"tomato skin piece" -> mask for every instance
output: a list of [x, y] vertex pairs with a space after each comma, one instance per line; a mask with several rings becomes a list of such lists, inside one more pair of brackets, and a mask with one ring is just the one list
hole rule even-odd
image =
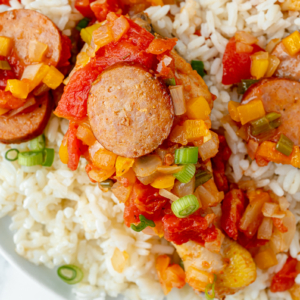
[[218, 234], [217, 230], [214, 226], [208, 227], [208, 223], [206, 219], [197, 214], [197, 211], [196, 213], [185, 218], [178, 218], [172, 214], [165, 215], [163, 219], [162, 218], [164, 229], [164, 237], [165, 239], [178, 245], [188, 242], [190, 239], [200, 244], [204, 245], [205, 241], [209, 242], [213, 241], [217, 238]]
[[251, 60], [250, 56], [255, 53], [259, 51], [266, 51], [255, 44], [251, 45], [253, 47], [253, 51], [249, 53], [236, 53], [236, 44], [234, 36], [229, 41], [226, 47], [222, 62], [223, 64], [223, 72], [222, 83], [225, 85], [235, 84], [239, 83], [243, 79], [249, 79], [252, 77], [250, 72], [251, 64]]
[[68, 66], [70, 65], [69, 59], [71, 58], [71, 54], [72, 44], [71, 39], [65, 35], [62, 35], [61, 38], [62, 42], [62, 46], [63, 52], [62, 50], [60, 60], [57, 66], [58, 68]]
[[65, 89], [62, 97], [58, 104], [55, 113], [58, 116], [76, 120], [81, 120], [87, 116], [87, 101], [91, 85], [104, 70], [110, 66], [119, 62], [135, 62], [141, 64], [150, 69], [151, 69], [156, 61], [154, 55], [146, 53], [146, 50], [151, 42], [154, 38], [151, 34], [130, 20], [126, 19], [130, 23], [130, 27], [128, 31], [121, 39], [118, 43], [111, 43], [99, 50], [94, 58], [85, 66], [74, 73]]
[[289, 257], [286, 262], [282, 269], [277, 273], [276, 273], [272, 279], [271, 285], [270, 288], [271, 292], [275, 293], [276, 292], [283, 292], [290, 289], [295, 283], [295, 279], [300, 272], [296, 270], [297, 264], [298, 263], [297, 259], [290, 257]]
[[68, 139], [67, 144], [69, 160], [68, 161], [68, 166], [73, 172], [77, 169], [79, 162], [81, 153], [80, 152], [81, 143], [79, 139], [76, 137], [78, 125], [74, 122], [71, 121], [69, 125], [68, 134]]
[[84, 17], [91, 18], [95, 18], [94, 13], [91, 8], [90, 5], [91, 3], [95, 1], [96, 0], [76, 0], [75, 3], [75, 7]]
[[238, 235], [238, 224], [245, 210], [246, 200], [243, 191], [239, 189], [233, 189], [225, 195], [225, 197], [222, 203], [222, 208], [221, 225], [222, 229], [226, 232], [227, 235], [237, 241]]

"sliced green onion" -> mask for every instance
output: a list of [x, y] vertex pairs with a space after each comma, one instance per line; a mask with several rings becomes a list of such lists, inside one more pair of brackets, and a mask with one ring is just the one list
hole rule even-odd
[[202, 77], [204, 77], [206, 74], [204, 68], [204, 63], [201, 61], [192, 60], [191, 63], [192, 69], [197, 71], [198, 74]]
[[176, 86], [176, 83], [175, 78], [170, 78], [165, 80], [166, 85], [171, 86]]
[[[217, 278], [216, 274], [214, 274], [214, 282], [211, 284], [207, 284], [206, 288], [205, 289], [205, 296], [207, 300], [213, 300], [215, 297], [215, 285]], [[211, 289], [211, 295], [208, 293]]]
[[25, 152], [19, 153], [18, 159], [18, 163], [21, 165], [25, 166], [29, 166], [42, 165], [44, 160], [43, 156], [43, 152], [29, 151], [30, 152]]
[[51, 167], [54, 161], [55, 153], [54, 149], [50, 148], [45, 148], [43, 152], [44, 154], [44, 159], [42, 165], [47, 167]]
[[106, 180], [99, 183], [102, 187], [106, 188], [110, 188], [112, 187], [114, 183], [113, 180], [109, 179]]
[[78, 267], [74, 265], [65, 265], [58, 268], [57, 273], [60, 278], [67, 283], [73, 285], [71, 284], [76, 284], [80, 282], [83, 278], [83, 274], [82, 270]]
[[3, 70], [11, 70], [11, 67], [8, 62], [4, 60], [0, 60], [0, 69]]
[[260, 134], [276, 128], [280, 126], [281, 123], [279, 119], [281, 116], [280, 114], [276, 113], [270, 113], [265, 116], [261, 118], [251, 122], [251, 134], [254, 136], [256, 136]]
[[196, 168], [194, 164], [190, 164], [186, 165], [178, 172], [172, 175], [182, 183], [188, 183], [192, 179], [195, 174], [196, 170]]
[[199, 203], [197, 197], [194, 195], [187, 195], [177, 200], [172, 203], [171, 208], [174, 214], [179, 218], [184, 218], [190, 215], [199, 209]]
[[282, 134], [281, 133], [278, 143], [276, 145], [276, 150], [287, 156], [288, 156], [292, 153], [294, 144], [289, 138]]
[[199, 186], [204, 184], [205, 183], [213, 177], [212, 173], [207, 170], [199, 170], [196, 172], [195, 179], [196, 177], [195, 182], [195, 189]]
[[152, 220], [148, 220], [145, 216], [141, 215], [139, 215], [140, 223], [138, 225], [132, 224], [130, 225], [131, 229], [137, 232], [140, 232], [146, 228], [147, 226], [154, 227], [156, 226], [154, 222]]
[[90, 21], [90, 19], [86, 18], [82, 18], [84, 19], [81, 19], [78, 23], [76, 27], [76, 30], [81, 31], [82, 29], [87, 27]]
[[249, 79], [245, 79], [247, 80], [241, 80], [241, 81], [238, 86], [237, 92], [240, 94], [244, 94], [249, 88], [251, 85], [256, 83], [260, 80]]
[[[5, 153], [5, 159], [9, 161], [16, 161], [18, 159], [19, 151], [18, 149], [14, 148], [9, 150]], [[11, 159], [11, 157], [10, 153], [14, 152], [15, 152], [15, 154]]]
[[198, 161], [198, 147], [187, 147], [189, 148], [184, 148], [176, 149], [175, 154], [175, 164], [196, 164]]
[[44, 149], [45, 147], [45, 137], [43, 133], [42, 135], [41, 135], [34, 139], [30, 141], [30, 142], [29, 146], [30, 150], [35, 151], [40, 151]]

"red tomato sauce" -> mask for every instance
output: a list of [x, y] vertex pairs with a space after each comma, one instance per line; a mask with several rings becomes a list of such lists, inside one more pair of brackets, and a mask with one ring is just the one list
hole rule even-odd
[[126, 35], [125, 34], [117, 44], [113, 42], [100, 49], [94, 58], [84, 67], [74, 73], [65, 89], [62, 97], [55, 112], [58, 116], [76, 120], [80, 120], [86, 117], [87, 113], [87, 101], [91, 84], [106, 68], [119, 62], [133, 62], [141, 64], [151, 69], [156, 61], [156, 57], [152, 54], [146, 53], [146, 50], [151, 42], [154, 38], [151, 34], [130, 20], [127, 19], [130, 24], [130, 27]]

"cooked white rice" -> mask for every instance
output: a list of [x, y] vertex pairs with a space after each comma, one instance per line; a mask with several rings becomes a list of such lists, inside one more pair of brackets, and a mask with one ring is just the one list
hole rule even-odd
[[[17, 253], [36, 264], [43, 264], [50, 268], [78, 261], [84, 268], [84, 280], [73, 290], [79, 299], [105, 299], [105, 295], [116, 297], [120, 293], [130, 300], [146, 299], [161, 300], [163, 296], [154, 267], [154, 258], [157, 253], [173, 254], [174, 248], [164, 240], [134, 232], [123, 225], [123, 212], [124, 206], [109, 194], [103, 194], [95, 185], [90, 182], [84, 170], [85, 162], [83, 158], [77, 172], [72, 172], [58, 159], [58, 148], [68, 127], [68, 122], [53, 116], [46, 129], [47, 146], [56, 150], [55, 162], [51, 168], [33, 167], [29, 168], [21, 167], [16, 163], [7, 162], [4, 158], [5, 153], [10, 147], [27, 150], [27, 144], [6, 146], [0, 143], [0, 217], [7, 215], [12, 216], [11, 230], [13, 230]], [[177, 36], [179, 40], [176, 47], [179, 53], [189, 61], [195, 59], [204, 61], [207, 74], [204, 78], [211, 92], [217, 96], [211, 116], [214, 129], [221, 127], [220, 119], [227, 113], [227, 103], [231, 100], [239, 101], [237, 91], [221, 84], [222, 74], [222, 58], [228, 39], [234, 35], [237, 30], [246, 30], [258, 37], [260, 46], [264, 47], [269, 40], [283, 37], [297, 29], [300, 24], [299, 12], [282, 13], [276, 0], [185, 0], [179, 8], [173, 5], [166, 5], [162, 7], [152, 7], [147, 10], [156, 31], [167, 36]], [[225, 124], [226, 138], [233, 153], [227, 173], [236, 182], [243, 178], [253, 178], [259, 187], [267, 187], [280, 196], [285, 195], [291, 204], [290, 208], [300, 222], [300, 170], [288, 166], [271, 163], [262, 168], [248, 158], [244, 143], [235, 133], [235, 129], [229, 124]], [[48, 16], [67, 35], [71, 34], [70, 30], [82, 16], [73, 9], [73, 0], [22, 0], [22, 5], [16, 0], [11, 0], [12, 8], [23, 8], [34, 9]], [[270, 277], [280, 269], [287, 259], [287, 254], [278, 254], [278, 265], [266, 271], [258, 270], [258, 278], [254, 283], [234, 296], [228, 296], [226, 300], [251, 299], [291, 300], [289, 292], [273, 294], [266, 290], [270, 283]], [[111, 264], [111, 257], [116, 247], [122, 251], [126, 250], [130, 257], [130, 262], [122, 274], [115, 272]], [[180, 290], [173, 289], [167, 298], [172, 300], [187, 299], [202, 299], [188, 287]], [[290, 254], [300, 260], [300, 233], [297, 232], [290, 248]], [[194, 35], [195, 29], [201, 29], [201, 37]], [[0, 5], [0, 12], [11, 8]], [[174, 15], [174, 22], [167, 16], [168, 12]], [[300, 284], [300, 275], [296, 281]]]

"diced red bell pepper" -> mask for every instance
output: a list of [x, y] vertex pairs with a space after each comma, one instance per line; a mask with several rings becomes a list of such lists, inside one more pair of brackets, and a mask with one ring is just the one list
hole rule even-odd
[[236, 42], [234, 37], [229, 40], [229, 41], [226, 47], [225, 52], [223, 58], [223, 74], [222, 83], [226, 85], [239, 83], [243, 79], [251, 79], [250, 67], [251, 69], [251, 55], [259, 51], [266, 51], [255, 44], [252, 45], [253, 51], [249, 53], [237, 53], [236, 48]]
[[202, 245], [206, 242], [211, 242], [215, 240], [218, 236], [218, 232], [214, 225], [208, 227], [208, 223], [206, 219], [196, 213], [185, 218], [178, 218], [172, 214], [165, 215], [163, 219], [164, 233], [165, 239], [176, 244], [180, 245], [189, 241], [192, 240]]
[[67, 144], [69, 160], [68, 158], [68, 167], [74, 172], [77, 168], [79, 163], [81, 152], [80, 154], [81, 141], [76, 137], [78, 125], [74, 122], [71, 121], [69, 125], [68, 134], [68, 140]]
[[258, 239], [256, 235], [250, 238], [245, 234], [243, 232], [239, 232], [238, 235], [238, 240], [237, 240], [240, 245], [247, 249], [259, 247], [263, 246], [269, 242], [269, 240], [259, 239]]
[[70, 64], [69, 60], [71, 57], [72, 42], [71, 42], [70, 38], [65, 35], [63, 35], [61, 36], [62, 42], [62, 47], [63, 51], [61, 51], [61, 55], [60, 60], [57, 67], [59, 68], [67, 66], [71, 65]]
[[239, 189], [233, 189], [225, 195], [225, 197], [222, 203], [222, 207], [221, 228], [225, 231], [227, 235], [237, 241], [238, 235], [238, 224], [245, 210], [246, 200], [243, 191]]
[[273, 293], [277, 292], [281, 292], [289, 290], [294, 285], [296, 276], [300, 273], [296, 268], [298, 263], [297, 259], [290, 257], [289, 257], [286, 262], [282, 269], [276, 274], [273, 276], [270, 289]]

